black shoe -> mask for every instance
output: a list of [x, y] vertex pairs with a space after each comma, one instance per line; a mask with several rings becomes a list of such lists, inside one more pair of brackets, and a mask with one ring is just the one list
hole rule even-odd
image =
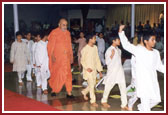
[[67, 93], [67, 98], [76, 98], [72, 95], [68, 95]]
[[56, 96], [56, 93], [52, 92], [51, 95], [52, 97]]

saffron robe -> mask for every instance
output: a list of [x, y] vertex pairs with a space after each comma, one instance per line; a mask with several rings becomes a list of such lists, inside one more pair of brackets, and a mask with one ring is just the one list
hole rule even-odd
[[[51, 75], [49, 80], [49, 84], [52, 89], [52, 92], [59, 93], [61, 90], [64, 84], [65, 84], [67, 91], [67, 92], [71, 92], [72, 88], [72, 78], [71, 67], [71, 63], [73, 59], [73, 55], [71, 41], [70, 32], [68, 31], [63, 32], [60, 28], [56, 28], [49, 34], [48, 39], [48, 43], [47, 47], [49, 60], [49, 65], [50, 75]], [[52, 60], [52, 54], [55, 58], [56, 60], [54, 63]]]

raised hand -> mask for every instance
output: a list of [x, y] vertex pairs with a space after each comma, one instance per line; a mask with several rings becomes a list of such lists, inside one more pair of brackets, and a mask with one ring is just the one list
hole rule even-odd
[[125, 25], [120, 25], [119, 30], [119, 32], [122, 32], [125, 27]]

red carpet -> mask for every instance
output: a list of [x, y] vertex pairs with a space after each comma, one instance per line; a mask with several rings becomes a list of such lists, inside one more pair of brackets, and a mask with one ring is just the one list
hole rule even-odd
[[5, 63], [4, 66], [4, 72], [12, 72], [13, 65], [9, 63]]
[[4, 91], [4, 110], [7, 111], [61, 111], [59, 110], [54, 108], [48, 105], [41, 102], [39, 102], [35, 100], [31, 99], [19, 94], [13, 92], [6, 89]]

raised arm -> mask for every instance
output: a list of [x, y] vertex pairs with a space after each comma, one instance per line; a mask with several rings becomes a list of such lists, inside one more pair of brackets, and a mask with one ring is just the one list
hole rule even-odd
[[124, 31], [123, 30], [125, 26], [123, 25], [121, 25], [119, 31], [119, 35], [121, 43], [124, 49], [131, 53], [135, 55], [136, 53], [136, 46], [130, 43], [127, 38]]

